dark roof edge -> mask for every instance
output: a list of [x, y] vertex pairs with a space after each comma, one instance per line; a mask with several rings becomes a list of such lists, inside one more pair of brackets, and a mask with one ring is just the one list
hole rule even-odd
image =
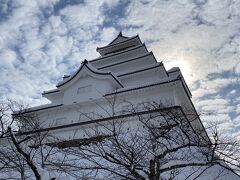
[[56, 87], [59, 87], [65, 84], [74, 78], [81, 70], [86, 63], [86, 61], [85, 59], [82, 63], [82, 64], [75, 74], [69, 78], [69, 79], [64, 82], [57, 85]]
[[81, 66], [73, 76], [66, 81], [56, 86], [57, 87], [59, 87], [67, 83], [73, 79], [73, 78], [77, 76], [77, 75], [81, 70], [84, 66], [85, 64], [88, 69], [89, 70], [94, 73], [96, 74], [105, 75], [111, 75], [117, 82], [121, 87], [124, 87], [119, 80], [117, 80], [115, 76], [112, 76], [114, 75], [110, 72], [97, 72], [93, 70], [87, 66], [88, 61], [86, 60], [84, 60]]
[[190, 95], [191, 97], [192, 95], [192, 94], [183, 76], [182, 75], [181, 73], [181, 78], [183, 81], [183, 82], [185, 85], [187, 89], [187, 91]]
[[122, 64], [133, 61], [138, 60], [138, 59], [152, 55], [154, 57], [153, 53], [152, 52], [148, 52], [148, 53], [138, 57], [133, 58], [120, 62], [108, 65], [104, 66], [98, 68], [99, 70], [110, 67], [115, 66], [121, 64]]
[[118, 35], [110, 42], [107, 46], [112, 44], [119, 36], [122, 36], [122, 32], [120, 31]]
[[57, 90], [51, 91], [45, 91], [41, 94], [44, 95], [53, 93], [60, 92], [60, 90], [58, 89]]
[[168, 74], [178, 72], [176, 71], [180, 71], [180, 69], [172, 71], [167, 71]]
[[124, 43], [131, 40], [135, 38], [138, 38], [140, 41], [141, 43], [140, 37], [139, 39], [139, 35], [135, 35], [137, 36], [134, 36], [125, 40], [125, 41], [120, 42], [115, 44], [111, 44], [106, 46], [101, 47], [97, 47], [96, 50], [98, 53], [98, 50], [104, 49], [112, 46], [116, 46], [120, 44]]
[[165, 67], [163, 63], [163, 67], [166, 75], [169, 77], [169, 76], [168, 72], [167, 72]]
[[121, 37], [125, 38], [129, 38], [131, 37], [124, 36], [122, 35], [122, 31], [120, 31], [118, 35], [110, 42], [107, 46], [112, 44], [117, 38], [121, 36]]
[[39, 132], [43, 132], [47, 131], [60, 129], [72, 127], [78, 126], [91, 124], [96, 123], [112, 120], [120, 118], [124, 118], [134, 116], [145, 114], [146, 114], [158, 111], [162, 111], [172, 109], [179, 109], [182, 107], [180, 106], [170, 106], [172, 107], [159, 108], [157, 109], [144, 111], [132, 113], [130, 114], [121, 115], [110, 117], [103, 118], [94, 120], [87, 121], [76, 123], [70, 124], [59, 126], [47, 128], [35, 130], [33, 131], [22, 132], [17, 135], [25, 135]]
[[118, 77], [120, 77], [132, 74], [142, 72], [144, 71], [153, 69], [164, 65], [163, 64], [162, 62], [158, 63], [157, 65], [150, 67], [142, 69], [135, 71], [130, 72], [118, 75]]
[[111, 75], [118, 84], [123, 88], [124, 87], [120, 81], [111, 73], [113, 72], [108, 72], [104, 73], [106, 72], [101, 73], [93, 71], [93, 70], [86, 65], [87, 68], [92, 72], [96, 74], [107, 75]]
[[28, 113], [36, 112], [37, 111], [49, 109], [57, 107], [63, 106], [63, 104], [59, 104], [57, 105], [49, 106], [36, 109], [31, 110], [31, 108], [29, 109], [25, 109], [19, 112], [11, 114], [14, 115], [20, 115]]
[[116, 53], [107, 55], [102, 57], [97, 58], [89, 61], [91, 63], [101, 60], [106, 58], [120, 54], [133, 50], [137, 49], [143, 46], [145, 46], [146, 51], [147, 49], [145, 43], [141, 43], [143, 44], [136, 46], [133, 48], [124, 50]]
[[185, 92], [186, 93], [188, 98], [191, 105], [199, 120], [201, 125], [204, 130], [204, 131], [206, 134], [210, 142], [211, 142], [211, 141], [205, 128], [199, 116], [199, 114], [198, 114], [196, 109], [195, 106], [194, 106], [190, 96], [189, 95], [187, 90], [185, 86], [184, 85], [184, 81], [183, 83], [182, 78], [180, 78], [181, 82], [182, 85]]
[[158, 62], [155, 57], [154, 53], [151, 51], [155, 60], [156, 64]]

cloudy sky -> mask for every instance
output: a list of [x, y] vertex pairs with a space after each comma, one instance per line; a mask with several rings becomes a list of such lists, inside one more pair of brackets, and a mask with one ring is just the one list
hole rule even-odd
[[90, 59], [100, 56], [95, 52], [96, 47], [106, 45], [121, 31], [127, 36], [132, 36], [139, 34], [141, 39], [145, 42], [149, 50], [153, 51], [158, 61], [163, 61], [167, 69], [175, 66], [179, 66], [193, 94], [193, 100], [204, 122], [218, 122], [223, 131], [234, 136], [240, 135], [240, 16], [240, 1], [236, 0], [149, 0], [103, 0], [99, 1], [69, 0], [0, 0], [0, 98], [10, 98], [32, 105], [30, 106], [46, 103], [46, 99], [41, 98], [41, 91], [52, 89], [64, 74], [69, 74], [78, 68], [83, 59]]

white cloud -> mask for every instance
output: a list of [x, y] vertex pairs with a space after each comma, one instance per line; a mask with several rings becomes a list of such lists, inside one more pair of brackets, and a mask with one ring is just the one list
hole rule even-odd
[[[33, 1], [29, 0], [19, 1], [16, 0], [11, 2], [11, 8], [8, 3], [1, 3], [1, 9], [8, 14], [9, 8], [11, 10], [6, 19], [0, 22], [0, 75], [2, 79], [0, 83], [1, 87], [0, 92], [2, 97], [10, 97], [17, 100], [22, 100], [26, 103], [33, 105], [47, 102], [41, 98], [41, 91], [53, 88], [63, 75], [71, 72], [76, 69], [84, 58], [90, 59], [96, 57], [97, 53], [93, 52], [102, 37], [106, 42], [117, 31], [112, 27], [100, 29], [106, 17], [103, 13], [103, 6], [109, 7], [117, 5], [118, 1], [101, 1], [101, 3], [97, 3], [90, 1], [73, 5], [64, 4], [64, 6], [59, 6], [56, 13], [54, 6], [60, 2], [57, 0], [45, 0]], [[96, 39], [97, 34], [100, 38]]]
[[[239, 61], [240, 53], [239, 42], [240, 36], [239, 27], [240, 29], [239, 19], [240, 13], [238, 9], [240, 8], [240, 2], [236, 1], [221, 0], [205, 1], [179, 1], [149, 1], [148, 3], [140, 1], [132, 2], [128, 8], [128, 16], [121, 19], [120, 24], [126, 27], [126, 31], [130, 34], [140, 33], [141, 38], [148, 42], [156, 57], [160, 62], [162, 59], [168, 69], [174, 66], [179, 66], [187, 82], [191, 88], [195, 104], [200, 113], [208, 114], [202, 118], [204, 122], [213, 121], [219, 121], [221, 129], [229, 133], [237, 131], [237, 127], [232, 122], [232, 113], [239, 112], [239, 108], [234, 105], [239, 104], [240, 100], [234, 98], [239, 93], [236, 89], [234, 95], [230, 93], [234, 85], [239, 84], [239, 79], [240, 65]], [[233, 73], [227, 77], [221, 77], [226, 71]], [[209, 79], [209, 74], [217, 73], [219, 76]]]
[[13, 51], [9, 49], [4, 49], [0, 50], [0, 67], [3, 68], [8, 68], [13, 69], [14, 67], [15, 62], [16, 64], [16, 53]]
[[[231, 43], [230, 36], [234, 39], [240, 37], [238, 19], [239, 11], [236, 10], [236, 7], [240, 6], [239, 3], [235, 2], [231, 4], [227, 1], [209, 1], [200, 5], [193, 2], [185, 1], [152, 1], [147, 4], [140, 1], [134, 2], [131, 3], [128, 9], [128, 16], [120, 21], [123, 26], [136, 26], [136, 28], [131, 28], [128, 30], [132, 33], [139, 33], [144, 39], [159, 40], [151, 45], [157, 58], [162, 59], [169, 59], [177, 64], [182, 64], [177, 61], [188, 61], [191, 71], [187, 76], [193, 75], [194, 79], [206, 77], [208, 73], [226, 70], [231, 70], [237, 64], [237, 59], [232, 56], [232, 52], [223, 47], [232, 46], [231, 49], [237, 48], [238, 44]], [[229, 56], [225, 55], [228, 50]], [[239, 52], [235, 55], [239, 57]], [[185, 66], [181, 67], [185, 70]], [[221, 56], [223, 54], [226, 56]]]
[[223, 99], [210, 99], [206, 100], [202, 100], [196, 103], [198, 108], [200, 109], [198, 110], [208, 113], [220, 114], [223, 113], [228, 113], [232, 112], [235, 108], [232, 106], [230, 104], [227, 100]]

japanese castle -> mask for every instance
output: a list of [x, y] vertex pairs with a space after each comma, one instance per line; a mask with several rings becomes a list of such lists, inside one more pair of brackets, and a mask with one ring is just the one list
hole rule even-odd
[[[163, 63], [158, 61], [141, 40], [138, 35], [131, 37], [125, 37], [120, 32], [115, 39], [107, 45], [96, 49], [100, 56], [92, 60], [83, 60], [77, 71], [70, 75], [64, 75], [62, 80], [57, 84], [55, 89], [44, 91], [41, 95], [51, 101], [51, 103], [23, 110], [20, 114], [37, 114], [41, 127], [40, 131], [48, 131], [59, 139], [68, 140], [85, 138], [84, 129], [99, 122], [109, 121], [112, 118], [116, 118], [124, 116], [130, 105], [130, 104], [141, 109], [142, 104], [150, 102], [156, 102], [160, 103], [167, 108], [181, 107], [187, 117], [189, 111], [193, 112], [197, 118], [191, 122], [192, 127], [197, 131], [201, 132], [200, 135], [205, 138], [209, 138], [191, 100], [191, 93], [179, 68], [176, 67], [166, 70]], [[23, 134], [30, 134], [35, 132], [26, 126], [21, 129]], [[231, 177], [234, 179], [240, 178], [235, 176]], [[113, 113], [113, 105], [115, 109]]]
[[[27, 109], [21, 114], [32, 113], [37, 114], [41, 125], [44, 127], [41, 131], [50, 131], [56, 135], [65, 139], [72, 139], [73, 137], [81, 138], [81, 132], [75, 133], [74, 129], [78, 129], [82, 126], [93, 123], [108, 117], [110, 115], [105, 112], [111, 109], [106, 101], [116, 99], [117, 109], [114, 116], [122, 115], [123, 111], [128, 108], [130, 102], [136, 106], [146, 102], [160, 102], [166, 107], [170, 107], [183, 106], [197, 114], [191, 99], [191, 94], [179, 68], [175, 67], [167, 71], [163, 63], [156, 60], [153, 53], [148, 51], [145, 45], [141, 40], [138, 35], [131, 37], [123, 36], [121, 32], [116, 38], [106, 46], [96, 48], [101, 57], [88, 61], [84, 60], [77, 71], [71, 75], [64, 75], [62, 81], [57, 84], [56, 88], [42, 93], [43, 97], [47, 98], [52, 103]], [[192, 123], [193, 127], [201, 131], [206, 138], [207, 135], [200, 119], [198, 118]], [[27, 133], [31, 133], [31, 129], [21, 129]], [[101, 115], [101, 119], [95, 115]]]

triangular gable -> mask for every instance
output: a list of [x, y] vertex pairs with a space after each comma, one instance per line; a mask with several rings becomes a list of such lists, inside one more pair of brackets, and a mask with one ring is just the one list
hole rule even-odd
[[116, 38], [111, 42], [107, 45], [109, 45], [118, 44], [116, 43], [122, 42], [128, 39], [129, 39], [129, 37], [123, 36], [121, 31]]
[[116, 52], [129, 48], [137, 46], [142, 44], [142, 43], [138, 35], [131, 37], [127, 37], [123, 36], [120, 34], [109, 44], [105, 46], [101, 47], [97, 47], [96, 51], [100, 53], [103, 56], [107, 54]]
[[120, 87], [118, 88], [122, 88], [123, 86], [118, 78], [111, 72], [107, 72], [98, 70], [91, 65], [89, 64], [87, 60], [84, 60], [82, 63], [81, 67], [72, 75], [68, 78], [65, 80], [61, 82], [55, 87], [60, 88], [61, 88], [69, 83], [75, 79], [81, 72], [82, 71], [85, 69], [86, 71], [84, 72], [89, 72], [101, 77], [105, 76], [106, 79], [109, 79], [118, 86]]

